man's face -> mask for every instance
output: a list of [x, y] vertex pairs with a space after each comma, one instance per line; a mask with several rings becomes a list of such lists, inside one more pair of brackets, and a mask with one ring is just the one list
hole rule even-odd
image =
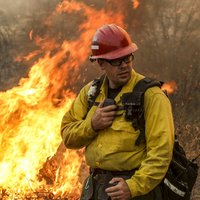
[[104, 70], [108, 78], [109, 82], [109, 87], [112, 88], [116, 88], [120, 86], [124, 85], [128, 82], [131, 77], [131, 72], [133, 64], [133, 55], [131, 54], [126, 56], [112, 60], [107, 60], [103, 59], [98, 61], [102, 70]]

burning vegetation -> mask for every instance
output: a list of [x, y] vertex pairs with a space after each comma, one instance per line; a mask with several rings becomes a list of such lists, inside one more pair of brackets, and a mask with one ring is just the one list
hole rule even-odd
[[[200, 84], [200, 74], [198, 70], [199, 58], [199, 51], [198, 42], [193, 40], [198, 38], [199, 30], [195, 29], [195, 23], [199, 16], [194, 7], [188, 10], [189, 0], [181, 4], [165, 1], [161, 5], [160, 1], [152, 0], [147, 2], [141, 1], [128, 1], [117, 2], [113, 0], [98, 1], [52, 0], [54, 1], [40, 0], [41, 8], [33, 5], [30, 6], [22, 1], [32, 15], [16, 15], [19, 22], [15, 24], [9, 19], [0, 26], [0, 81], [1, 85], [0, 100], [0, 150], [0, 200], [19, 199], [60, 199], [76, 200], [79, 196], [83, 180], [87, 173], [87, 169], [83, 155], [83, 151], [66, 150], [61, 140], [60, 133], [60, 127], [61, 119], [75, 97], [80, 88], [87, 82], [100, 74], [97, 68], [87, 61], [90, 51], [90, 41], [96, 29], [105, 23], [115, 23], [128, 29], [141, 50], [136, 57], [135, 65], [138, 71], [155, 78], [166, 81], [164, 88], [172, 93], [170, 97], [172, 102], [177, 130], [181, 141], [188, 151], [188, 155], [192, 158], [198, 154], [200, 148], [199, 115], [198, 105]], [[200, 198], [200, 193], [194, 188], [193, 200]], [[1, 19], [7, 19], [6, 12], [2, 9], [0, 13]], [[199, 5], [199, 1], [194, 1], [193, 5]], [[196, 188], [200, 187], [198, 178]], [[187, 48], [192, 49], [185, 54]], [[190, 30], [185, 32], [185, 26]], [[19, 32], [23, 27], [24, 32]]]
[[[97, 10], [88, 6], [84, 3], [73, 1], [63, 1], [56, 6], [52, 14], [48, 16], [44, 22], [47, 27], [51, 26], [53, 18], [66, 13], [77, 12], [82, 12], [85, 19], [78, 27], [80, 34], [78, 39], [69, 41], [67, 40], [59, 41], [48, 35], [40, 36], [34, 33], [32, 29], [29, 34], [30, 40], [35, 42], [37, 49], [31, 52], [24, 57], [17, 57], [17, 61], [28, 61], [36, 57], [40, 57], [35, 62], [28, 73], [28, 77], [20, 79], [18, 86], [0, 93], [1, 118], [0, 127], [1, 131], [0, 140], [1, 145], [0, 166], [0, 183], [1, 189], [0, 194], [2, 199], [77, 199], [80, 192], [81, 184], [78, 176], [80, 167], [83, 162], [82, 152], [66, 150], [61, 144], [59, 149], [58, 147], [61, 142], [59, 130], [62, 117], [70, 105], [75, 96], [75, 94], [67, 88], [69, 83], [76, 84], [77, 80], [78, 68], [88, 57], [91, 38], [98, 27], [105, 23], [115, 23], [123, 25], [123, 15], [118, 14], [115, 18], [113, 11], [107, 12], [103, 9]], [[101, 15], [101, 20], [96, 22], [96, 19]]]

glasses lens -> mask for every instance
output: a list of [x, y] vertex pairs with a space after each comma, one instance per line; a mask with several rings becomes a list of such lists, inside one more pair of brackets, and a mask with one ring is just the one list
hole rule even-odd
[[133, 61], [134, 57], [134, 56], [135, 55], [131, 54], [129, 55], [125, 57], [124, 57], [123, 61], [126, 63], [128, 63], [132, 61]]
[[132, 60], [130, 58], [132, 57], [129, 55], [125, 57], [124, 57], [123, 61], [126, 63], [130, 62]]
[[112, 60], [109, 60], [109, 63], [113, 66], [120, 66], [122, 62], [122, 60], [120, 59], [116, 59]]
[[122, 58], [119, 58], [111, 60], [106, 60], [107, 62], [113, 66], [119, 66], [123, 63], [122, 62], [128, 63], [132, 61], [134, 57], [133, 54], [129, 54], [131, 55], [128, 55]]

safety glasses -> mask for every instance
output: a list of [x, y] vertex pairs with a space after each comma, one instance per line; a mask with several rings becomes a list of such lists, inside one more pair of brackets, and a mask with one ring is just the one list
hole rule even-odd
[[133, 60], [134, 59], [134, 55], [132, 54], [130, 54], [121, 58], [114, 59], [110, 60], [104, 59], [102, 59], [110, 64], [110, 65], [115, 66], [121, 66], [122, 62], [125, 62], [127, 64]]

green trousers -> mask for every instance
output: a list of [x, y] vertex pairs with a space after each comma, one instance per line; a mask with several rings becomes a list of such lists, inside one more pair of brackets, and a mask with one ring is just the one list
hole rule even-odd
[[[89, 175], [85, 181], [82, 192], [80, 200], [111, 200], [109, 196], [106, 194], [105, 189], [110, 186], [109, 183], [110, 180], [114, 177], [112, 174], [108, 173], [106, 174], [99, 174], [95, 175], [91, 174], [90, 177]], [[132, 198], [132, 199], [129, 200], [163, 200], [162, 194], [162, 190], [161, 186], [158, 186], [155, 188], [150, 192], [148, 194]], [[130, 178], [132, 176], [122, 175], [116, 177], [120, 177], [126, 179]]]

